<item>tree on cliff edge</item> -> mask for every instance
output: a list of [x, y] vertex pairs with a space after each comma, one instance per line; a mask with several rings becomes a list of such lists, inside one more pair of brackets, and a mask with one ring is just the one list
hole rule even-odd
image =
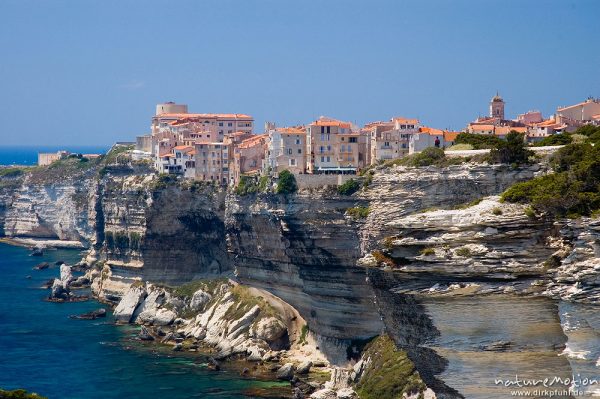
[[295, 177], [289, 170], [284, 170], [279, 173], [279, 178], [276, 190], [276, 193], [281, 194], [288, 194], [296, 192], [298, 189]]
[[526, 148], [524, 139], [524, 135], [512, 130], [506, 135], [506, 140], [499, 143], [496, 147], [491, 150], [490, 155], [492, 162], [497, 163], [520, 164], [524, 164], [529, 162], [529, 157], [533, 155], [532, 151]]

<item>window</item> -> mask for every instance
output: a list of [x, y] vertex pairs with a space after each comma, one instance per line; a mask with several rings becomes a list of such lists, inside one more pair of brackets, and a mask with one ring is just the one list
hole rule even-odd
[[301, 154], [303, 152], [301, 151], [303, 150], [299, 149], [297, 150], [298, 154]]
[[385, 142], [384, 145], [384, 146], [389, 147], [390, 145], [390, 143], [389, 142]]
[[327, 162], [330, 162], [330, 156], [327, 156]]
[[292, 149], [290, 149], [292, 148], [288, 149], [288, 154], [291, 155], [292, 153]]
[[301, 143], [300, 139], [296, 139], [295, 142], [296, 145], [300, 145]]
[[296, 160], [294, 159], [290, 159], [289, 162], [289, 166], [296, 166]]
[[323, 153], [324, 151], [324, 146], [320, 146], [320, 152]]
[[323, 156], [321, 156], [321, 162], [325, 162], [325, 157]]
[[329, 144], [327, 147], [327, 151], [331, 151], [331, 147]]
[[223, 122], [219, 122], [218, 125], [219, 126], [223, 127], [221, 126], [223, 126]]
[[349, 140], [350, 143], [357, 143], [357, 137], [350, 137]]
[[344, 153], [345, 151], [345, 147], [346, 149], [345, 145], [342, 145], [341, 148], [340, 152]]
[[232, 127], [233, 126], [232, 122], [229, 122], [228, 125], [228, 127]]
[[331, 127], [329, 126], [327, 126], [327, 133], [329, 134], [331, 131]]
[[325, 141], [325, 134], [323, 133], [321, 133], [321, 141]]

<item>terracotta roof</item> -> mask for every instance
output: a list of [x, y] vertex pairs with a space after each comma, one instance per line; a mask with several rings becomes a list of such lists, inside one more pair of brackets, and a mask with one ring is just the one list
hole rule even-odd
[[306, 134], [306, 131], [300, 128], [294, 127], [284, 127], [282, 128], [276, 128], [275, 130], [280, 133], [285, 134]]
[[248, 115], [244, 114], [237, 114], [215, 113], [205, 113], [201, 114], [191, 113], [164, 113], [153, 116], [153, 118], [162, 119], [200, 119], [205, 118], [209, 119], [213, 118], [222, 119], [252, 119], [252, 117]]
[[172, 149], [182, 151], [185, 150], [190, 150], [194, 149], [190, 146], [184, 145], [180, 145], [182, 146], [177, 146]]
[[322, 126], [337, 126], [341, 128], [350, 128], [351, 126], [350, 122], [345, 122], [331, 118], [322, 117], [312, 123], [311, 125]]
[[507, 126], [497, 126], [496, 128], [495, 126], [494, 133], [496, 135], [504, 135], [508, 134], [511, 130], [511, 128]]
[[240, 148], [250, 148], [255, 146], [264, 144], [264, 141], [268, 135], [266, 134], [262, 134], [260, 135], [256, 135], [253, 137], [244, 140], [240, 143], [239, 143], [237, 147]]
[[442, 130], [429, 127], [420, 127], [419, 130], [420, 133], [425, 133], [431, 135], [443, 135], [444, 133], [444, 131]]
[[546, 120], [536, 124], [534, 124], [534, 126], [539, 127], [551, 127], [557, 125], [556, 121], [553, 119], [550, 119]]
[[471, 124], [470, 127], [473, 130], [493, 130], [495, 126], [494, 125], [484, 124], [475, 125]]
[[403, 124], [419, 124], [419, 120], [418, 119], [410, 118], [399, 117], [395, 117], [391, 119], [393, 120], [391, 121], [396, 122]]
[[458, 135], [462, 133], [463, 132], [455, 132], [445, 131], [443, 132], [444, 140], [447, 141], [455, 141], [455, 140]]

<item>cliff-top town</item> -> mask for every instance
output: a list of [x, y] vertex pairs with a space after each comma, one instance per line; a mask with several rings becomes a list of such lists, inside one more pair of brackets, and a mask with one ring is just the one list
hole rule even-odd
[[[263, 134], [254, 134], [254, 117], [244, 114], [217, 114], [189, 113], [187, 105], [168, 102], [156, 105], [156, 112], [151, 121], [151, 134], [136, 137], [135, 148], [132, 152], [133, 158], [151, 160], [157, 172], [179, 175], [186, 178], [228, 185], [237, 185], [242, 175], [254, 175], [268, 173], [276, 176], [281, 170], [288, 170], [296, 175], [309, 174], [355, 174], [363, 168], [384, 161], [397, 159], [433, 146], [451, 151], [457, 137], [461, 132], [444, 130], [426, 126], [416, 118], [394, 117], [387, 121], [370, 122], [361, 128], [349, 122], [323, 116], [306, 125], [279, 128], [273, 123], [266, 122]], [[600, 99], [589, 98], [579, 104], [557, 108], [555, 115], [545, 118], [540, 111], [528, 111], [511, 120], [505, 116], [505, 101], [497, 93], [489, 102], [489, 116], [479, 117], [467, 125], [463, 132], [474, 134], [493, 135], [503, 139], [511, 130], [523, 134], [528, 143], [534, 143], [552, 135], [573, 131], [586, 124], [600, 125]], [[62, 151], [57, 153], [40, 153], [38, 159], [39, 165], [46, 165], [68, 154]], [[83, 154], [89, 158], [94, 154]]]

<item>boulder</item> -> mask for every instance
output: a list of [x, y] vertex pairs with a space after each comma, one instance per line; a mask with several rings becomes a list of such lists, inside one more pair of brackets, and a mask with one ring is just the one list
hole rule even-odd
[[275, 341], [283, 336], [287, 330], [286, 326], [278, 319], [274, 317], [260, 319], [254, 328], [252, 334], [256, 338], [264, 340], [267, 342], [271, 342]]
[[136, 320], [139, 323], [146, 324], [150, 324], [158, 326], [164, 326], [172, 324], [175, 319], [176, 315], [173, 311], [166, 309], [151, 309], [141, 312]]
[[77, 319], [94, 320], [101, 317], [106, 317], [106, 310], [103, 308], [101, 308], [96, 310], [79, 315], [75, 316], [74, 315], [70, 316], [69, 317], [73, 319]]
[[87, 286], [90, 284], [90, 280], [85, 276], [81, 276], [71, 282], [70, 285], [73, 288], [82, 288]]
[[166, 309], [160, 309], [156, 312], [156, 316], [155, 316], [153, 321], [153, 325], [160, 326], [164, 326], [172, 324], [175, 319], [177, 315], [173, 311]]
[[32, 249], [31, 256], [43, 256], [44, 252], [42, 247], [36, 247]]
[[67, 287], [66, 289], [60, 279], [54, 279], [51, 289], [50, 299], [60, 299], [64, 300], [68, 299], [70, 295], [70, 292]]
[[68, 288], [69, 284], [73, 281], [74, 277], [73, 278], [71, 267], [68, 266], [64, 264], [60, 266], [60, 279], [63, 284], [63, 288]]
[[312, 399], [337, 399], [337, 395], [335, 391], [331, 389], [325, 388], [317, 391], [311, 394], [310, 397]]
[[190, 302], [190, 307], [191, 309], [196, 311], [200, 311], [204, 310], [205, 307], [212, 298], [212, 296], [206, 292], [200, 289], [193, 294], [193, 295]]
[[144, 287], [132, 286], [125, 294], [120, 301], [114, 311], [114, 316], [116, 321], [119, 322], [128, 323], [132, 321], [133, 314], [138, 306], [143, 300], [145, 298], [146, 294]]
[[43, 270], [49, 268], [50, 264], [47, 262], [43, 262], [38, 264], [32, 269], [35, 270]]
[[310, 359], [299, 364], [296, 371], [299, 374], [308, 374], [312, 365], [312, 361], [311, 363]]
[[173, 346], [172, 350], [175, 351], [182, 351], [183, 347], [182, 343], [177, 343]]
[[292, 379], [294, 375], [294, 365], [291, 363], [286, 363], [278, 369], [276, 375], [277, 379], [285, 380], [289, 380], [288, 381]]
[[150, 333], [148, 329], [144, 326], [141, 326], [140, 331], [138, 335], [139, 339], [142, 340], [146, 341], [150, 341], [154, 340], [154, 338]]
[[344, 388], [337, 391], [337, 399], [355, 399], [358, 397], [354, 390], [351, 388]]

